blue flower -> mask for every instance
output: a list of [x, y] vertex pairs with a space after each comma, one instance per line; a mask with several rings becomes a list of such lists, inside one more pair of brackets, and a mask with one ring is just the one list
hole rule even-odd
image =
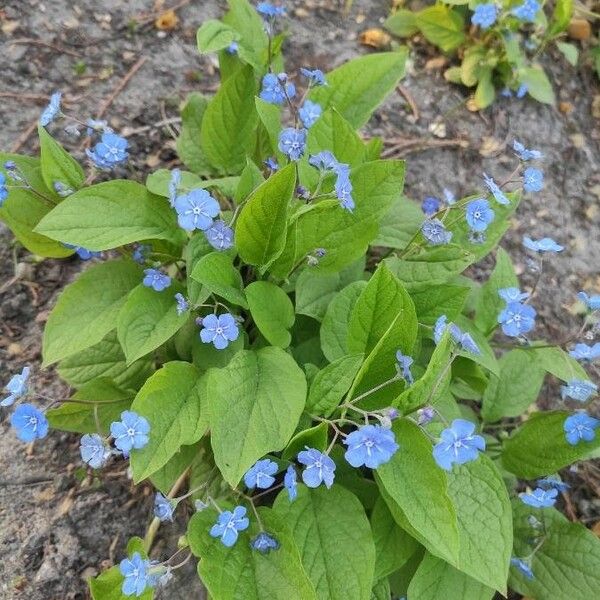
[[86, 261], [92, 258], [101, 256], [101, 252], [97, 251], [92, 251], [82, 247], [65, 243], [62, 244], [68, 248], [73, 249], [80, 259]]
[[174, 207], [177, 196], [179, 186], [181, 182], [181, 171], [178, 169], [174, 169], [171, 173], [168, 188], [169, 197], [170, 205]]
[[278, 75], [271, 73], [267, 73], [262, 80], [262, 88], [259, 97], [267, 102], [278, 105], [282, 105], [287, 99], [291, 99], [295, 96], [296, 92], [295, 86], [291, 83], [287, 81], [288, 77], [286, 73], [281, 73]]
[[247, 488], [252, 489], [256, 488], [263, 489], [268, 489], [274, 484], [275, 480], [274, 476], [278, 470], [278, 464], [268, 459], [263, 459], [256, 462], [244, 475], [244, 482]]
[[518, 337], [531, 331], [535, 325], [535, 319], [537, 314], [534, 308], [529, 305], [518, 302], [509, 302], [506, 307], [499, 315], [497, 320], [502, 326], [502, 330], [505, 335], [512, 337]]
[[272, 536], [266, 532], [262, 531], [254, 537], [250, 542], [251, 549], [255, 550], [262, 554], [268, 554], [272, 550], [277, 550], [280, 546], [279, 542]]
[[180, 293], [176, 293], [174, 297], [176, 301], [176, 311], [179, 316], [186, 312], [189, 308], [189, 304], [184, 296]]
[[422, 212], [428, 217], [430, 217], [434, 214], [440, 210], [441, 205], [441, 201], [437, 198], [429, 196], [424, 199], [421, 205]]
[[128, 141], [124, 138], [110, 132], [106, 132], [102, 134], [101, 141], [96, 144], [92, 150], [86, 149], [86, 154], [99, 169], [110, 169], [116, 165], [127, 160], [129, 155], [127, 151], [128, 145]]
[[151, 561], [143, 559], [139, 553], [135, 552], [130, 559], [124, 559], [120, 562], [119, 569], [124, 578], [122, 586], [122, 593], [126, 596], [134, 595], [138, 597], [141, 596], [145, 589], [150, 586], [148, 571]]
[[524, 171], [523, 178], [523, 186], [526, 192], [539, 192], [543, 188], [544, 180], [543, 172], [539, 169], [533, 167], [529, 167]]
[[220, 538], [222, 543], [227, 547], [233, 546], [236, 542], [238, 538], [239, 532], [249, 528], [249, 520], [246, 516], [246, 508], [242, 506], [236, 506], [232, 512], [227, 510], [220, 513], [218, 517], [217, 522], [210, 530], [211, 537]]
[[309, 128], [316, 123], [322, 113], [322, 109], [319, 104], [311, 101], [307, 99], [299, 110], [299, 115], [302, 122], [305, 128]]
[[219, 316], [210, 314], [202, 318], [202, 329], [200, 332], [200, 338], [203, 343], [213, 343], [216, 349], [221, 350], [227, 347], [229, 343], [236, 340], [239, 336], [239, 329], [235, 319], [230, 313], [225, 313]]
[[433, 245], [442, 245], [447, 244], [451, 241], [453, 234], [445, 228], [443, 223], [439, 219], [435, 218], [433, 219], [428, 219], [421, 225], [421, 231], [426, 240]]
[[218, 201], [205, 189], [194, 189], [187, 194], [177, 197], [174, 204], [175, 211], [177, 212], [179, 225], [184, 229], [190, 231], [197, 229], [204, 231], [210, 228], [213, 223], [213, 218], [219, 216], [220, 208]]
[[303, 155], [305, 150], [307, 130], [306, 129], [284, 128], [280, 133], [278, 147], [281, 152], [288, 156], [290, 160], [295, 161], [299, 160]]
[[132, 259], [136, 262], [143, 265], [146, 259], [146, 255], [151, 252], [151, 246], [143, 244], [137, 244], [134, 248], [132, 255]]
[[579, 343], [575, 345], [573, 349], [568, 354], [577, 360], [586, 361], [590, 362], [600, 357], [600, 341], [592, 345], [588, 345], [584, 343]]
[[259, 2], [256, 9], [260, 14], [266, 17], [273, 18], [285, 16], [286, 12], [285, 7], [281, 6], [277, 6], [272, 4], [268, 2]]
[[529, 89], [527, 84], [523, 83], [522, 83], [517, 90], [515, 96], [519, 99], [523, 98], [525, 96]]
[[225, 49], [228, 54], [232, 55], [237, 54], [239, 49], [239, 45], [237, 41], [233, 40], [229, 45], [226, 49]]
[[9, 192], [6, 183], [6, 178], [4, 174], [5, 173], [0, 172], [0, 207], [2, 207], [4, 203], [4, 202], [8, 197]]
[[263, 164], [273, 173], [279, 169], [279, 166], [276, 160], [272, 157], [266, 159]]
[[566, 386], [561, 386], [561, 395], [562, 399], [571, 398], [580, 402], [584, 402], [588, 401], [590, 397], [596, 394], [598, 390], [597, 385], [588, 380], [583, 380], [573, 379], [568, 382]]
[[539, 240], [534, 240], [526, 236], [525, 236], [523, 240], [523, 245], [527, 248], [533, 251], [538, 252], [551, 252], [555, 253], [560, 252], [565, 249], [564, 247], [555, 242], [553, 239], [546, 237]]
[[158, 518], [161, 522], [168, 521], [173, 521], [173, 515], [176, 503], [170, 499], [166, 498], [162, 493], [158, 492], [155, 494], [154, 505], [154, 516]]
[[453, 464], [463, 464], [477, 459], [480, 451], [485, 450], [485, 441], [483, 437], [474, 433], [476, 425], [471, 422], [461, 419], [455, 419], [449, 428], [444, 429], [441, 434], [441, 441], [433, 447], [433, 456], [438, 466], [446, 470], [451, 470]]
[[550, 477], [538, 479], [537, 484], [538, 486], [545, 489], [554, 489], [560, 492], [564, 492], [570, 489], [570, 485], [556, 478]]
[[531, 492], [525, 493], [520, 493], [519, 496], [522, 502], [527, 505], [536, 508], [542, 508], [551, 507], [555, 504], [558, 491], [554, 489], [545, 490], [541, 488], [537, 488]]
[[291, 464], [286, 471], [284, 478], [284, 486], [288, 494], [289, 501], [291, 502], [295, 500], [297, 496], [297, 476], [295, 468]]
[[333, 460], [328, 456], [315, 449], [307, 448], [298, 454], [298, 461], [306, 467], [302, 473], [302, 480], [309, 488], [317, 488], [323, 482], [328, 489], [332, 486], [334, 479], [336, 466]]
[[206, 238], [211, 246], [217, 250], [221, 251], [230, 249], [233, 245], [233, 238], [234, 234], [233, 229], [222, 220], [216, 220], [205, 232]]
[[412, 357], [404, 355], [399, 349], [396, 353], [396, 359], [403, 378], [405, 379], [408, 385], [412, 385], [414, 383], [414, 379], [410, 370], [410, 368], [414, 361]]
[[87, 130], [86, 128], [86, 135], [91, 137], [94, 132], [105, 132], [112, 133], [113, 131], [108, 125], [107, 120], [98, 120], [90, 118], [86, 121]]
[[9, 394], [9, 395], [0, 402], [0, 406], [4, 407], [11, 406], [15, 400], [24, 396], [27, 394], [28, 390], [27, 382], [31, 371], [30, 367], [24, 367], [20, 374], [14, 374], [4, 388]]
[[160, 292], [167, 288], [171, 285], [171, 278], [157, 270], [158, 269], [149, 268], [144, 270], [143, 286], [150, 287], [156, 291]]
[[98, 469], [104, 466], [110, 456], [111, 452], [104, 440], [99, 434], [96, 433], [92, 434], [84, 434], [80, 441], [80, 454], [82, 461], [94, 469]]
[[513, 302], [522, 302], [528, 298], [530, 294], [526, 292], [521, 292], [519, 288], [515, 287], [508, 288], [503, 288], [498, 290], [498, 294], [501, 299], [508, 303]]
[[334, 187], [336, 195], [342, 208], [351, 212], [353, 212], [355, 205], [352, 195], [353, 186], [350, 180], [348, 171], [344, 169], [339, 170], [340, 166], [344, 167], [346, 165], [338, 165], [338, 176]]
[[17, 437], [22, 441], [28, 443], [32, 442], [36, 439], [42, 439], [47, 435], [49, 427], [48, 422], [44, 414], [33, 405], [28, 403], [18, 405], [10, 417], [11, 426], [15, 428]]
[[308, 161], [310, 165], [320, 170], [325, 171], [337, 171], [339, 164], [336, 158], [331, 152], [326, 150], [310, 156]]
[[534, 575], [530, 565], [522, 559], [514, 557], [512, 557], [510, 561], [511, 565], [515, 567], [524, 575], [530, 580], [534, 578]]
[[49, 103], [43, 111], [39, 119], [39, 124], [44, 127], [50, 124], [56, 117], [60, 112], [60, 105], [62, 93], [60, 92], [56, 92], [51, 95]]
[[447, 315], [441, 315], [436, 321], [433, 332], [435, 344], [438, 345], [447, 327]]
[[314, 69], [300, 68], [301, 74], [306, 77], [309, 81], [309, 85], [320, 86], [324, 86], [328, 85], [324, 74], [320, 69]]
[[582, 291], [577, 294], [577, 296], [586, 306], [589, 311], [593, 311], [600, 310], [600, 295], [589, 296], [586, 292]]
[[489, 191], [494, 197], [499, 204], [506, 205], [510, 204], [510, 201], [506, 195], [502, 191], [493, 178], [488, 176], [486, 173], [483, 173], [484, 182]]
[[541, 159], [543, 156], [541, 152], [537, 150], [531, 150], [526, 148], [520, 141], [514, 140], [513, 143], [513, 148], [514, 150], [522, 161], [535, 160]]
[[600, 420], [590, 416], [585, 412], [578, 412], [566, 418], [563, 425], [563, 428], [567, 442], [571, 445], [576, 445], [582, 440], [588, 442], [595, 439], [595, 429], [600, 426]]
[[460, 347], [463, 350], [469, 352], [473, 354], [480, 355], [481, 351], [476, 343], [470, 334], [466, 332], [461, 331], [459, 327], [454, 324], [450, 324], [450, 332], [453, 339]]
[[128, 455], [132, 449], [140, 449], [146, 446], [149, 440], [150, 425], [146, 419], [133, 411], [123, 411], [121, 414], [121, 421], [116, 421], [110, 424], [110, 432], [113, 437], [116, 448]]
[[431, 422], [435, 418], [436, 412], [434, 408], [430, 406], [427, 406], [417, 410], [417, 423], [419, 426], [423, 426]]
[[343, 442], [348, 448], [345, 453], [345, 458], [349, 464], [355, 467], [365, 466], [372, 469], [376, 469], [381, 465], [387, 463], [399, 448], [395, 440], [394, 434], [391, 429], [384, 428], [380, 425], [365, 425], [350, 433]]
[[494, 210], [490, 206], [488, 201], [484, 199], [477, 199], [470, 202], [469, 203], [466, 208], [466, 220], [472, 231], [477, 232], [482, 232], [486, 230], [490, 223], [494, 220], [495, 214]]
[[496, 5], [492, 3], [488, 4], [481, 4], [476, 6], [471, 19], [471, 24], [480, 26], [483, 29], [487, 29], [496, 22], [498, 9]]
[[534, 22], [536, 17], [537, 12], [539, 11], [540, 5], [536, 0], [525, 0], [522, 4], [516, 7], [512, 10], [512, 14], [522, 21], [527, 22]]

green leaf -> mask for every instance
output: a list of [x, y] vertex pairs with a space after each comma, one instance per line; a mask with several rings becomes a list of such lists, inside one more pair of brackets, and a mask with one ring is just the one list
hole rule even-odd
[[487, 67], [481, 71], [479, 82], [478, 82], [474, 97], [475, 103], [478, 109], [484, 109], [491, 105], [495, 99], [496, 93], [495, 87], [492, 78], [493, 71], [491, 67]]
[[556, 100], [552, 85], [542, 67], [528, 67], [521, 70], [520, 79], [520, 83], [528, 85], [527, 93], [535, 99], [543, 103], [554, 105]]
[[291, 341], [291, 335], [289, 329], [293, 326], [295, 319], [294, 307], [288, 295], [279, 287], [272, 283], [265, 281], [254, 281], [245, 290], [251, 315], [258, 329], [271, 345], [287, 348]]
[[223, 82], [217, 93], [208, 104], [203, 117], [200, 138], [202, 151], [212, 166], [228, 174], [239, 174], [246, 164], [246, 156], [251, 154], [254, 144], [256, 127], [258, 123], [258, 115], [255, 108], [254, 98], [257, 92], [257, 85], [253, 69], [249, 65], [240, 68]]
[[118, 313], [125, 302], [126, 297], [133, 288], [138, 285], [142, 277], [142, 269], [135, 263], [128, 260], [119, 260], [93, 265], [85, 271], [72, 283], [66, 286], [50, 314], [44, 331], [43, 346], [43, 361], [46, 366], [97, 344], [114, 328]]
[[184, 164], [196, 174], [207, 175], [210, 173], [210, 166], [206, 157], [202, 151], [200, 145], [200, 136], [202, 121], [208, 102], [208, 98], [198, 93], [192, 93], [187, 97], [186, 102], [181, 111], [182, 124], [180, 134], [176, 141], [177, 154]]
[[252, 160], [247, 159], [246, 165], [239, 179], [239, 182], [234, 195], [234, 200], [238, 205], [242, 202], [260, 185], [265, 181], [261, 171]]
[[458, 355], [466, 358], [484, 367], [495, 375], [499, 375], [500, 371], [500, 367], [496, 358], [493, 350], [485, 336], [476, 328], [472, 321], [461, 315], [454, 319], [454, 321], [462, 331], [470, 334], [480, 350], [480, 354], [476, 354], [463, 350], [458, 350]]
[[[384, 263], [380, 264], [358, 299], [352, 311], [348, 329], [347, 345], [350, 353], [362, 353], [368, 357], [358, 374], [351, 394], [352, 398], [390, 379], [396, 374], [396, 351], [401, 350], [403, 354], [410, 355], [417, 337], [418, 325], [414, 305], [410, 297], [399, 281]], [[377, 392], [370, 395], [367, 402], [374, 402], [395, 397], [404, 383], [396, 382]]]
[[494, 597], [495, 591], [456, 569], [446, 562], [426, 552], [407, 590], [410, 597], [420, 600], [438, 600], [442, 598], [454, 598], [462, 600], [490, 600]]
[[337, 294], [329, 304], [324, 317], [320, 331], [321, 348], [326, 358], [331, 362], [344, 357], [348, 354], [347, 338], [350, 316], [359, 297], [367, 285], [367, 281], [357, 281], [350, 284]]
[[166, 496], [177, 480], [187, 468], [191, 466], [195, 459], [201, 454], [200, 444], [182, 446], [169, 460], [166, 464], [150, 476], [150, 480], [151, 484]]
[[239, 40], [241, 36], [236, 30], [219, 20], [210, 19], [203, 22], [201, 26], [197, 31], [197, 37], [196, 35], [198, 49], [200, 53], [213, 53], [228, 48], [233, 41]]
[[523, 413], [528, 407], [536, 401], [545, 377], [545, 372], [537, 362], [533, 353], [518, 349], [514, 349], [503, 355], [499, 360], [500, 368], [499, 377], [492, 377], [483, 397], [482, 416], [488, 422], [498, 421], [503, 417], [516, 417]]
[[446, 6], [441, 4], [423, 9], [416, 14], [416, 24], [426, 39], [431, 43], [437, 46], [444, 52], [449, 52], [456, 49], [465, 41], [464, 24], [463, 19], [459, 13], [454, 11]]
[[[119, 566], [115, 565], [95, 578], [91, 578], [89, 581], [91, 595], [93, 600], [127, 600], [132, 597], [124, 595], [121, 590], [124, 578], [120, 571]], [[131, 557], [134, 552], [138, 552], [143, 558], [147, 558], [147, 554], [144, 548], [144, 543], [141, 538], [133, 537], [127, 545], [127, 556]], [[154, 596], [154, 589], [149, 587], [138, 597], [141, 600], [151, 600]]]
[[388, 258], [384, 261], [390, 269], [394, 273], [407, 289], [411, 290], [414, 286], [426, 284], [430, 285], [446, 283], [449, 279], [465, 270], [475, 260], [472, 254], [458, 247], [451, 247], [447, 248], [431, 248], [417, 254], [409, 255], [405, 258]]
[[502, 464], [507, 470], [523, 479], [533, 479], [554, 473], [571, 464], [586, 457], [590, 452], [600, 447], [600, 437], [598, 436], [591, 442], [581, 441], [575, 446], [570, 445], [566, 440], [563, 428], [564, 421], [571, 413], [564, 411], [548, 411], [535, 413], [505, 441], [502, 456]]
[[382, 578], [375, 583], [372, 590], [371, 595], [371, 600], [388, 600], [392, 595], [390, 586], [390, 582], [388, 578]]
[[444, 285], [434, 285], [423, 284], [412, 286], [410, 290], [410, 295], [414, 303], [417, 316], [419, 323], [427, 325], [434, 325], [440, 315], [445, 314], [450, 321], [454, 320], [462, 311], [471, 288], [466, 286], [446, 284]]
[[[216, 188], [224, 195], [229, 197], [233, 196], [239, 184], [240, 177], [234, 176], [223, 177], [211, 179], [203, 179], [194, 173], [187, 171], [180, 171], [181, 182], [177, 189], [182, 193], [198, 188]], [[159, 169], [148, 175], [146, 182], [146, 188], [153, 194], [169, 198], [170, 194], [169, 187], [172, 171], [167, 169]]]
[[110, 425], [114, 421], [119, 419], [122, 411], [129, 409], [133, 400], [135, 393], [117, 386], [113, 380], [102, 376], [83, 385], [70, 399], [80, 402], [70, 402], [62, 403], [58, 408], [47, 410], [47, 416], [51, 427], [61, 430], [82, 433], [98, 433], [98, 424], [102, 433], [108, 434]]
[[383, 498], [379, 497], [371, 514], [371, 525], [376, 550], [375, 579], [386, 577], [402, 567], [413, 555], [419, 547], [419, 543], [397, 524]]
[[538, 348], [532, 346], [526, 348], [535, 358], [539, 365], [549, 373], [561, 380], [567, 382], [573, 379], [580, 379], [585, 380], [589, 378], [585, 370], [578, 361], [573, 358], [560, 347], [542, 347]]
[[177, 304], [174, 298], [174, 293], [183, 291], [179, 285], [173, 285], [160, 293], [141, 284], [129, 294], [117, 318], [117, 335], [128, 364], [142, 357], [156, 349], [172, 337], [186, 323], [187, 313], [177, 315]]
[[483, 285], [477, 298], [475, 323], [479, 330], [483, 332], [487, 335], [491, 334], [498, 325], [497, 317], [503, 309], [506, 303], [498, 294], [499, 289], [514, 287], [519, 287], [518, 280], [512, 262], [508, 253], [499, 247], [496, 253], [496, 263], [495, 267], [487, 281]]
[[316, 375], [311, 384], [305, 409], [312, 414], [330, 416], [341, 402], [345, 393], [349, 390], [364, 358], [364, 354], [356, 354], [339, 358], [319, 371]]
[[306, 394], [306, 380], [303, 372], [286, 352], [276, 347], [270, 347], [255, 351], [240, 351], [225, 368], [211, 371], [208, 384], [211, 414], [211, 440], [216, 463], [227, 482], [235, 487], [247, 469], [266, 453], [283, 450], [293, 434], [305, 404]]
[[259, 96], [255, 98], [256, 109], [260, 119], [267, 133], [269, 141], [271, 153], [275, 153], [279, 162], [286, 160], [284, 156], [278, 149], [279, 134], [282, 128], [281, 123], [281, 108], [278, 106], [261, 99]]
[[445, 332], [440, 341], [435, 348], [424, 374], [411, 385], [403, 391], [393, 404], [401, 409], [403, 414], [408, 414], [425, 405], [435, 405], [449, 385], [451, 377], [451, 354], [454, 344], [449, 332]]
[[401, 419], [394, 422], [393, 429], [396, 439], [401, 446], [389, 462], [379, 467], [375, 473], [375, 478], [387, 504], [396, 521], [431, 552], [455, 564], [458, 562], [459, 542], [456, 512], [451, 498], [448, 493], [448, 481], [446, 473], [436, 465], [432, 455], [432, 445], [426, 434], [412, 421]]
[[284, 460], [293, 461], [299, 452], [308, 447], [316, 449], [322, 452], [326, 450], [328, 443], [328, 437], [329, 423], [322, 422], [317, 425], [308, 429], [304, 429], [300, 431], [291, 439], [289, 443], [283, 451], [281, 457]]
[[241, 333], [235, 341], [229, 343], [225, 349], [220, 350], [216, 349], [212, 343], [202, 343], [198, 334], [195, 338], [192, 348], [192, 353], [193, 363], [204, 372], [214, 367], [219, 368], [227, 366], [231, 360], [238, 352], [244, 348], [247, 336]]
[[410, 37], [419, 31], [416, 19], [416, 15], [413, 11], [401, 9], [397, 11], [385, 20], [384, 26], [389, 32], [399, 37]]
[[186, 264], [187, 282], [187, 295], [190, 305], [197, 306], [204, 303], [210, 294], [210, 291], [192, 278], [192, 274], [197, 263], [202, 257], [214, 251], [214, 249], [209, 243], [204, 235], [200, 233], [195, 233], [184, 248], [183, 255]]
[[57, 369], [60, 377], [72, 386], [78, 388], [95, 379], [102, 377], [110, 378], [118, 385], [137, 388], [147, 379], [153, 367], [150, 359], [142, 359], [127, 365], [123, 352], [117, 338], [116, 330], [111, 332], [96, 344], [61, 361]]
[[264, 554], [251, 549], [250, 542], [261, 530], [260, 524], [254, 518], [250, 518], [250, 528], [240, 533], [237, 543], [231, 548], [226, 548], [219, 539], [211, 537], [208, 532], [218, 516], [216, 511], [211, 508], [196, 513], [189, 522], [187, 536], [192, 552], [200, 558], [198, 572], [211, 597], [220, 600], [316, 600], [314, 588], [302, 566], [298, 549], [290, 532], [287, 522], [269, 508], [258, 507], [260, 519], [266, 530], [279, 542], [280, 546], [277, 550]]
[[468, 87], [475, 86], [480, 79], [483, 73], [486, 69], [486, 58], [487, 52], [486, 47], [479, 45], [468, 48], [465, 52], [463, 60], [460, 67], [461, 82]]
[[353, 195], [356, 206], [353, 214], [341, 209], [338, 200], [327, 200], [319, 202], [295, 218], [289, 227], [285, 249], [270, 271], [275, 275], [284, 279], [296, 265], [317, 248], [322, 248], [327, 252], [315, 268], [324, 272], [337, 271], [364, 255], [369, 243], [376, 237], [379, 223], [395, 199], [401, 195], [404, 178], [404, 161], [383, 160], [365, 163], [352, 170], [350, 177], [353, 187]]
[[454, 469], [448, 475], [448, 492], [454, 503], [458, 520], [459, 542], [459, 563], [454, 565], [463, 572], [489, 587], [496, 589], [505, 596], [509, 562], [513, 545], [512, 522], [512, 513], [507, 490], [501, 475], [491, 460], [486, 455], [480, 455], [478, 459]]
[[[511, 569], [510, 584], [512, 588], [525, 595], [541, 600], [590, 600], [597, 597], [600, 586], [600, 541], [597, 536], [579, 523], [568, 522], [563, 515], [554, 509], [543, 509], [543, 517], [547, 530], [546, 538], [532, 558], [531, 565], [535, 579], [529, 580], [515, 568]], [[528, 522], [532, 510], [517, 500], [515, 506], [515, 552], [517, 556], [526, 556], [532, 552], [531, 541], [533, 532]]]
[[179, 243], [182, 239], [182, 231], [178, 228], [175, 215], [165, 200], [149, 193], [144, 186], [133, 181], [114, 180], [87, 187], [69, 196], [43, 218], [35, 230], [54, 239], [96, 251], [111, 249], [132, 242], [151, 239], [161, 239]]
[[406, 48], [401, 48], [397, 51], [393, 52], [371, 54], [350, 60], [327, 74], [328, 86], [314, 88], [309, 95], [309, 99], [320, 104], [324, 110], [332, 106], [356, 129], [362, 127], [369, 119], [372, 113], [383, 101], [388, 94], [393, 91], [405, 72], [405, 64], [408, 52]]
[[274, 502], [274, 510], [290, 527], [305, 569], [315, 588], [317, 598], [325, 600], [370, 600], [375, 564], [375, 548], [369, 523], [359, 500], [342, 486], [334, 485], [330, 490], [320, 487], [312, 490], [300, 484], [298, 488], [298, 496], [294, 502], [290, 503], [287, 492], [280, 493]]
[[423, 222], [423, 214], [419, 206], [414, 202], [403, 196], [395, 199], [389, 211], [381, 221], [377, 237], [373, 240], [372, 245], [401, 249], [405, 247], [419, 230]]
[[558, 41], [556, 44], [558, 48], [565, 58], [570, 65], [575, 66], [577, 65], [579, 56], [579, 52], [578, 48], [574, 44], [563, 42]]
[[47, 188], [56, 194], [54, 183], [61, 183], [67, 188], [75, 191], [83, 186], [85, 179], [85, 173], [77, 161], [48, 133], [44, 127], [38, 124], [38, 134], [40, 142], [40, 151], [41, 173]]
[[148, 444], [141, 449], [133, 450], [131, 454], [131, 464], [134, 482], [137, 483], [150, 476], [164, 466], [179, 450], [181, 446], [193, 444], [201, 438], [208, 428], [208, 421], [206, 376], [202, 376], [194, 366], [185, 362], [175, 361], [167, 363], [149, 378], [133, 400], [132, 409], [149, 421], [151, 433]]
[[566, 30], [571, 20], [573, 13], [574, 5], [573, 0], [557, 0], [555, 4], [550, 26], [546, 32], [546, 37], [549, 39]]
[[[7, 172], [3, 165], [8, 161], [14, 161], [32, 189], [17, 187], [10, 188], [9, 195], [0, 208], [0, 218], [11, 230], [19, 242], [29, 251], [40, 256], [59, 258], [73, 254], [73, 250], [68, 248], [56, 241], [33, 231], [41, 220], [50, 210], [48, 203], [53, 202], [54, 195], [47, 189], [42, 178], [39, 159], [8, 153], [0, 153], [0, 170], [8, 180]], [[46, 203], [36, 194], [40, 194], [49, 199]]]
[[248, 304], [243, 289], [243, 283], [241, 275], [237, 269], [233, 266], [233, 259], [231, 255], [220, 252], [212, 252], [198, 259], [191, 274], [192, 278], [203, 285], [211, 293], [213, 293], [236, 305], [248, 308]]
[[286, 243], [287, 211], [295, 190], [296, 182], [295, 166], [290, 164], [273, 175], [255, 190], [250, 196], [240, 213], [235, 230], [236, 247], [242, 259], [247, 263], [259, 266], [266, 270], [282, 252]]

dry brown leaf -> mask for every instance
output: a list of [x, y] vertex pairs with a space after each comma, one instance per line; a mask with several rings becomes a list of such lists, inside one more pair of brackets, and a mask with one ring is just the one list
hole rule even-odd
[[2, 32], [6, 35], [10, 35], [20, 26], [20, 22], [17, 20], [3, 20], [0, 28]]
[[362, 32], [359, 37], [359, 40], [361, 44], [378, 49], [389, 45], [391, 41], [391, 36], [381, 29], [376, 28], [372, 28]]
[[63, 516], [69, 512], [72, 507], [74, 503], [74, 499], [71, 495], [67, 495], [62, 501], [57, 509], [56, 514], [57, 517]]
[[568, 35], [571, 39], [580, 40], [586, 40], [590, 38], [591, 32], [591, 27], [590, 23], [586, 20], [581, 18], [573, 18], [568, 27]]
[[467, 101], [466, 104], [466, 108], [471, 112], [478, 112], [480, 109], [474, 97], [470, 97]]
[[165, 31], [170, 31], [176, 28], [179, 23], [179, 19], [174, 10], [171, 9], [161, 14], [155, 21], [155, 26], [158, 30]]
[[425, 70], [435, 70], [443, 68], [448, 62], [446, 57], [442, 56], [439, 56], [428, 60], [425, 65]]
[[498, 154], [502, 150], [503, 146], [503, 141], [490, 136], [484, 136], [482, 139], [482, 143], [479, 149], [480, 154], [485, 157], [489, 157]]
[[563, 102], [559, 102], [559, 110], [564, 114], [570, 114], [574, 109], [574, 107], [572, 103], [565, 101], [561, 101]]
[[594, 524], [594, 525], [591, 529], [591, 530], [596, 536], [600, 537], [600, 521], [599, 521]]
[[596, 118], [600, 118], [600, 95], [595, 95], [592, 102], [592, 115]]

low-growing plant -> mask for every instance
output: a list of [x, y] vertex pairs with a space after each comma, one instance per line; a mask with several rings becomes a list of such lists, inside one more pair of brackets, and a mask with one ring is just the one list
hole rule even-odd
[[395, 35], [405, 38], [420, 32], [425, 39], [445, 53], [456, 53], [461, 66], [451, 66], [443, 74], [448, 81], [474, 88], [473, 103], [475, 108], [482, 109], [493, 103], [498, 87], [501, 95], [522, 98], [527, 94], [543, 103], [554, 104], [555, 96], [552, 86], [538, 59], [550, 44], [554, 44], [570, 64], [575, 65], [578, 59], [578, 47], [563, 40], [563, 33], [567, 28], [573, 12], [573, 0], [557, 0], [551, 13], [544, 10], [546, 2], [535, 0], [504, 0], [500, 1], [480, 0], [442, 0], [434, 5], [415, 11], [403, 8], [397, 11], [386, 20], [385, 27]]
[[[284, 600], [398, 598], [484, 600], [511, 588], [538, 599], [591, 600], [600, 590], [600, 541], [582, 525], [570, 522], [553, 506], [567, 487], [556, 472], [598, 453], [600, 421], [584, 410], [598, 391], [582, 366], [600, 358], [600, 343], [586, 344], [596, 333], [600, 297], [581, 293], [583, 321], [579, 331], [556, 344], [535, 338], [537, 286], [522, 292], [508, 253], [495, 250], [495, 268], [483, 285], [462, 273], [496, 248], [524, 194], [543, 190], [542, 155], [515, 142], [515, 172], [500, 184], [484, 174], [484, 188], [461, 200], [428, 198], [420, 207], [403, 196], [404, 161], [380, 159], [381, 139], [363, 140], [357, 132], [403, 75], [406, 50], [359, 57], [326, 74], [307, 66], [295, 77], [284, 72], [279, 30], [285, 14], [280, 6], [231, 0], [222, 21], [206, 21], [197, 34], [201, 52], [218, 52], [222, 86], [212, 99], [193, 93], [183, 109], [178, 152], [188, 170], [156, 171], [143, 184], [121, 179], [93, 182], [128, 160], [128, 141], [97, 121], [81, 122], [91, 140], [85, 169], [47, 132], [60, 118], [78, 126], [74, 116], [62, 114], [57, 93], [39, 121], [40, 158], [3, 154], [1, 217], [32, 253], [57, 259], [76, 253], [91, 264], [62, 292], [48, 318], [43, 338], [43, 366], [57, 365], [58, 375], [76, 390], [69, 398], [50, 399], [31, 390], [29, 366], [11, 378], [4, 401], [17, 436], [26, 443], [46, 437], [49, 428], [79, 433], [88, 482], [101, 481], [103, 466], [128, 460], [133, 483], [150, 482], [156, 489], [154, 515], [144, 539], [132, 539], [121, 562], [89, 582], [95, 600], [137, 596], [148, 598], [194, 556], [210, 598]], [[549, 238], [523, 241], [538, 280], [564, 248]], [[191, 515], [174, 556], [156, 556], [151, 549], [159, 526], [176, 527]], [[548, 373], [560, 380], [563, 409], [530, 413]]]

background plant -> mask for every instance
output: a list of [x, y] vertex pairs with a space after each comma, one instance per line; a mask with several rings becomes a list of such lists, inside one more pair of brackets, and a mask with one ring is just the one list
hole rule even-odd
[[569, 24], [573, 11], [573, 0], [557, 0], [551, 11], [546, 9], [546, 3], [535, 0], [491, 2], [454, 0], [450, 2], [439, 2], [418, 11], [400, 9], [387, 19], [385, 26], [391, 33], [403, 38], [420, 32], [428, 42], [438, 47], [442, 52], [457, 55], [461, 66], [451, 66], [444, 74], [448, 81], [475, 88], [473, 99], [475, 108], [483, 109], [494, 101], [498, 88], [501, 95], [521, 98], [527, 94], [541, 102], [554, 104], [555, 97], [552, 85], [537, 59], [554, 43], [570, 64], [575, 65], [578, 59], [578, 47], [563, 40], [563, 33]]
[[[283, 76], [279, 7], [261, 6], [265, 20], [238, 0], [222, 22], [205, 22], [198, 35], [200, 50], [219, 52], [223, 86], [212, 100], [193, 95], [184, 109], [179, 153], [189, 171], [157, 171], [144, 185], [121, 180], [92, 184], [98, 168], [109, 170], [127, 160], [127, 145], [103, 123], [86, 123], [93, 138], [85, 171], [40, 127], [41, 161], [6, 155], [3, 216], [26, 246], [45, 255], [76, 253], [94, 263], [65, 290], [50, 317], [44, 338], [44, 357], [78, 391], [67, 399], [29, 399], [28, 370], [16, 375], [7, 385], [14, 429], [24, 441], [46, 437], [46, 425], [82, 433], [82, 458], [92, 469], [128, 456], [134, 481], [149, 479], [157, 489], [155, 518], [144, 541], [132, 540], [123, 562], [91, 583], [94, 598], [147, 594], [193, 554], [212, 597], [388, 597], [392, 594], [435, 599], [438, 588], [469, 598], [491, 598], [495, 591], [511, 587], [540, 598], [557, 597], [556, 578], [570, 582], [564, 596], [587, 598], [597, 590], [598, 541], [581, 526], [566, 522], [552, 506], [562, 485], [554, 472], [597, 451], [596, 420], [583, 412], [551, 411], [521, 423], [515, 420], [536, 398], [547, 372], [564, 381], [563, 398], [577, 408], [594, 398], [595, 388], [576, 359], [593, 364], [600, 350], [579, 341], [593, 336], [597, 297], [581, 296], [590, 312], [581, 329], [554, 347], [533, 338], [535, 289], [521, 293], [509, 256], [498, 249], [494, 273], [482, 287], [461, 273], [496, 247], [524, 192], [535, 193], [544, 188], [540, 153], [515, 143], [515, 173], [504, 183], [485, 176], [482, 190], [466, 199], [428, 200], [421, 209], [401, 196], [404, 163], [379, 160], [380, 140], [363, 141], [355, 132], [402, 76], [405, 51], [361, 58], [325, 75], [313, 69]], [[147, 559], [158, 524], [196, 507], [177, 556]], [[524, 240], [539, 276], [563, 248], [551, 240]], [[498, 327], [511, 347], [499, 359], [490, 339]], [[48, 127], [60, 114], [57, 95], [41, 119]], [[517, 477], [533, 482], [531, 493]]]

